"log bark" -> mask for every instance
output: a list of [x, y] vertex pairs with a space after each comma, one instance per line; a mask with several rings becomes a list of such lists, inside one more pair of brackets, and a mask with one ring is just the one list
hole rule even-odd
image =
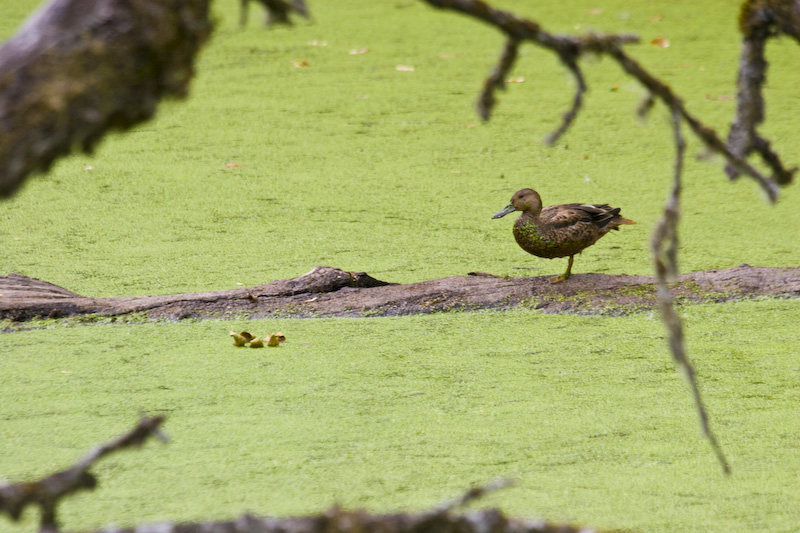
[[[157, 296], [95, 298], [83, 296], [47, 282], [16, 274], [0, 277], [0, 318], [17, 322], [40, 318], [59, 318], [93, 315], [99, 317], [124, 317], [136, 314], [152, 319], [180, 319], [343, 316], [347, 317], [390, 316], [458, 310], [509, 309], [520, 306], [535, 308], [547, 313], [620, 315], [658, 309], [655, 277], [575, 273], [567, 282], [552, 285], [550, 276], [514, 278], [475, 273], [401, 285], [378, 280], [363, 272], [347, 272], [336, 268], [318, 266], [305, 275], [247, 288], [220, 291]], [[681, 275], [672, 289], [676, 302], [718, 302], [767, 296], [791, 298], [800, 297], [800, 267], [771, 268], [741, 265], [732, 269], [702, 271]]]

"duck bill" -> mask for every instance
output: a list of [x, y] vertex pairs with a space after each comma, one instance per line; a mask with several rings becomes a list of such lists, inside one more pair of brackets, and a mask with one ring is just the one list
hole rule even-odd
[[515, 211], [517, 210], [514, 207], [510, 202], [505, 208], [492, 216], [493, 219], [497, 219]]

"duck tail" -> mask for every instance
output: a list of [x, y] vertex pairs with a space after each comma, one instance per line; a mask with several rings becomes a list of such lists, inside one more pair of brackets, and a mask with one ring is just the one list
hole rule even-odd
[[634, 225], [638, 223], [630, 219], [624, 217], [620, 214], [621, 208], [615, 208], [609, 213], [613, 214], [613, 218], [609, 222], [609, 228], [615, 230], [619, 230], [619, 226], [624, 225]]

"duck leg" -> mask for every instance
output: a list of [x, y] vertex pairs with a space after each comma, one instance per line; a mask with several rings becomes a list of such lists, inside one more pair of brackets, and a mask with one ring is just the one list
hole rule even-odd
[[556, 283], [563, 282], [571, 276], [571, 269], [573, 265], [574, 255], [569, 256], [568, 266], [565, 273], [552, 280], [552, 283]]

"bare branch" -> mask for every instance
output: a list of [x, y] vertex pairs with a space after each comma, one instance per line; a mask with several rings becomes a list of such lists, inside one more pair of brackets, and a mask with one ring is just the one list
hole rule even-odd
[[576, 92], [571, 107], [563, 116], [561, 126], [546, 138], [545, 142], [552, 145], [566, 132], [576, 117], [582, 104], [582, 99], [587, 87], [577, 61], [582, 53], [599, 51], [610, 45], [637, 41], [638, 37], [629, 35], [612, 35], [588, 34], [579, 38], [555, 35], [545, 32], [537, 22], [517, 17], [511, 13], [496, 9], [483, 2], [476, 0], [425, 0], [434, 7], [453, 10], [476, 17], [500, 29], [508, 38], [506, 46], [498, 64], [486, 82], [477, 104], [477, 111], [483, 120], [488, 120], [495, 102], [494, 89], [504, 89], [506, 76], [513, 66], [517, 58], [517, 51], [520, 41], [528, 40], [556, 52], [576, 79]]
[[496, 101], [494, 95], [496, 89], [505, 90], [506, 86], [506, 79], [517, 57], [519, 42], [511, 37], [506, 43], [502, 53], [498, 64], [494, 69], [491, 75], [486, 79], [483, 90], [476, 105], [479, 116], [485, 121], [489, 120], [492, 111]]
[[[743, 160], [753, 151], [757, 152], [773, 172], [776, 182], [781, 185], [789, 184], [798, 168], [785, 168], [777, 153], [772, 150], [769, 142], [757, 133], [756, 129], [764, 120], [764, 102], [762, 94], [762, 87], [765, 81], [768, 64], [765, 58], [766, 40], [782, 32], [791, 36], [800, 42], [800, 10], [797, 2], [790, 0], [773, 0], [757, 1], [749, 0], [742, 5], [740, 16], [740, 29], [743, 35], [738, 76], [737, 112], [728, 136], [728, 147], [731, 152]], [[724, 168], [731, 179], [737, 178], [742, 171], [735, 165], [730, 163]]]
[[648, 92], [646, 96], [642, 100], [637, 108], [637, 116], [641, 119], [645, 119], [654, 106], [656, 101], [652, 93]]
[[571, 108], [562, 116], [562, 125], [545, 139], [546, 144], [553, 146], [558, 140], [568, 129], [576, 117], [582, 105], [583, 96], [587, 90], [587, 87], [581, 70], [577, 62], [577, 57], [570, 55], [566, 56], [562, 55], [561, 60], [572, 73], [575, 78], [576, 84], [576, 89]]
[[[557, 54], [566, 67], [576, 76], [578, 87], [571, 109], [566, 113], [561, 127], [546, 140], [551, 143], [566, 130], [573, 121], [580, 108], [581, 98], [585, 89], [580, 72], [575, 64], [578, 58], [586, 52], [608, 55], [617, 61], [624, 71], [639, 81], [649, 92], [652, 98], [660, 100], [671, 110], [677, 110], [682, 118], [699, 139], [712, 151], [722, 155], [730, 167], [755, 179], [772, 202], [776, 201], [778, 193], [778, 187], [791, 181], [791, 171], [784, 171], [777, 154], [770, 151], [766, 159], [776, 174], [771, 178], [765, 177], [741, 156], [732, 152], [714, 131], [688, 112], [682, 100], [664, 83], [653, 76], [621, 49], [623, 44], [639, 41], [637, 37], [628, 35], [609, 35], [591, 34], [575, 37], [551, 34], [544, 30], [539, 23], [518, 17], [514, 14], [495, 9], [480, 0], [424, 0], [436, 8], [449, 9], [472, 16], [495, 27], [510, 38], [520, 42], [530, 41]], [[765, 141], [757, 145], [766, 153], [769, 144]], [[787, 0], [774, 0], [779, 3]]]
[[611, 46], [607, 51], [609, 55], [615, 59], [626, 72], [635, 78], [647, 88], [653, 96], [665, 103], [669, 109], [677, 111], [697, 137], [705, 144], [707, 148], [723, 156], [732, 165], [756, 180], [772, 202], [777, 201], [778, 191], [778, 186], [774, 180], [763, 176], [758, 170], [751, 166], [748, 162], [729, 151], [726, 145], [719, 137], [716, 132], [688, 112], [681, 98], [676, 95], [670, 87], [653, 76], [617, 46]]
[[[551, 533], [594, 533], [593, 529], [565, 524], [549, 523], [543, 520], [524, 520], [506, 517], [499, 509], [488, 509], [462, 514], [452, 514], [449, 506], [417, 514], [403, 513], [375, 515], [364, 511], [348, 511], [335, 507], [321, 514], [303, 517], [275, 518], [266, 518], [244, 515], [234, 521], [198, 523], [158, 523], [157, 528], [158, 533], [338, 533]], [[115, 527], [94, 532], [99, 533], [153, 533], [157, 526], [143, 525], [124, 529]], [[469, 502], [500, 486], [491, 485], [470, 490], [455, 502]]]
[[512, 486], [515, 481], [508, 479], [500, 479], [486, 485], [478, 486], [471, 489], [458, 498], [441, 506], [433, 512], [442, 513], [446, 513], [456, 508], [465, 506], [482, 497], [489, 493]]
[[158, 416], [143, 419], [131, 431], [110, 442], [93, 449], [69, 469], [53, 474], [38, 481], [5, 485], [0, 488], [0, 513], [7, 513], [13, 521], [18, 521], [25, 507], [36, 504], [40, 509], [41, 517], [40, 532], [58, 531], [56, 512], [57, 506], [62, 498], [77, 491], [94, 489], [97, 484], [96, 478], [88, 471], [96, 461], [113, 452], [127, 448], [141, 446], [151, 435], [164, 439], [159, 429], [165, 417]]
[[654, 229], [651, 246], [657, 277], [657, 292], [663, 321], [668, 333], [668, 342], [673, 359], [681, 370], [690, 386], [703, 433], [709, 441], [725, 474], [730, 474], [730, 467], [714, 434], [710, 427], [708, 414], [703, 402], [693, 367], [687, 355], [685, 347], [682, 322], [675, 309], [673, 299], [667, 284], [676, 279], [678, 270], [677, 261], [677, 253], [679, 241], [677, 228], [680, 217], [680, 196], [682, 188], [681, 180], [685, 148], [685, 142], [680, 130], [681, 118], [677, 109], [673, 109], [672, 115], [676, 152], [673, 187], [662, 217]]
[[[675, 311], [667, 283], [677, 277], [677, 265], [679, 204], [685, 143], [680, 130], [681, 122], [685, 121], [694, 134], [711, 150], [722, 155], [730, 167], [755, 179], [773, 203], [777, 198], [779, 184], [787, 184], [791, 179], [791, 174], [784, 171], [777, 154], [772, 153], [766, 140], [755, 141], [754, 128], [741, 128], [737, 130], [744, 147], [759, 147], [763, 156], [775, 173], [772, 178], [765, 177], [744, 159], [745, 152], [741, 149], [736, 153], [728, 149], [714, 130], [689, 113], [683, 102], [670, 87], [652, 75], [622, 50], [622, 45], [637, 39], [626, 36], [588, 34], [580, 37], [554, 36], [543, 30], [540, 24], [496, 9], [478, 0], [425, 0], [435, 7], [450, 9], [473, 16], [497, 28], [515, 41], [531, 41], [556, 53], [562, 62], [576, 77], [577, 87], [571, 108], [564, 116], [562, 126], [547, 138], [548, 143], [553, 144], [568, 128], [579, 112], [586, 85], [577, 62], [581, 55], [587, 52], [607, 55], [616, 60], [623, 70], [642, 84], [648, 91], [648, 96], [637, 111], [642, 118], [651, 108], [657, 99], [663, 102], [671, 112], [677, 153], [674, 171], [674, 186], [661, 220], [655, 229], [652, 240], [652, 251], [658, 279], [658, 295], [664, 323], [669, 333], [669, 342], [673, 357], [689, 380], [704, 433], [709, 440], [725, 472], [729, 474], [730, 468], [710, 427], [694, 373], [684, 348], [682, 325]], [[760, 92], [753, 92], [754, 105], [748, 110], [759, 121], [763, 114]], [[785, 7], [791, 0], [773, 0]], [[760, 0], [759, 5], [770, 0]]]

